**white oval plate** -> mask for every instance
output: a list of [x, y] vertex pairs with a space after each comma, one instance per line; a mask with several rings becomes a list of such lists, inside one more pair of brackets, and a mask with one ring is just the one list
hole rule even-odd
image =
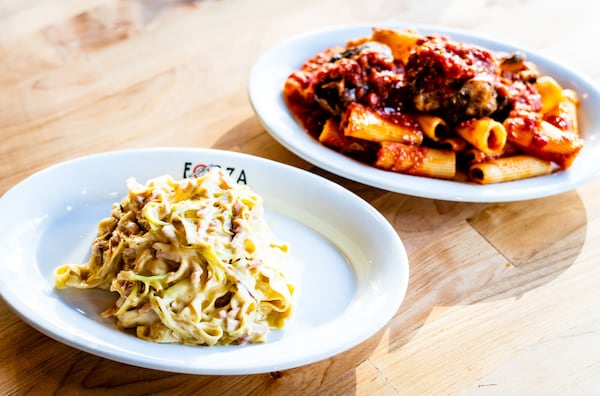
[[[22, 181], [0, 198], [0, 290], [3, 298], [26, 322], [52, 338], [79, 349], [114, 360], [143, 367], [175, 372], [205, 374], [245, 374], [281, 370], [311, 363], [335, 355], [360, 343], [381, 329], [396, 312], [404, 298], [408, 281], [408, 262], [405, 250], [396, 232], [383, 216], [365, 201], [336, 184], [300, 169], [244, 154], [206, 149], [169, 148], [110, 152], [69, 161], [49, 168]], [[243, 181], [264, 198], [265, 214], [276, 236], [290, 244], [292, 261], [289, 276], [296, 285], [296, 309], [284, 329], [271, 332], [265, 344], [207, 347], [151, 343], [119, 331], [112, 322], [101, 318], [99, 313], [110, 305], [114, 296], [99, 290], [58, 290], [54, 288], [53, 271], [57, 266], [67, 263], [84, 263], [87, 259], [99, 220], [109, 215], [112, 203], [117, 202], [126, 194], [125, 180], [131, 176], [142, 182], [159, 175], [169, 174], [176, 178], [191, 177], [206, 165], [227, 168], [236, 180]]]
[[541, 71], [551, 75], [560, 83], [577, 91], [580, 95], [581, 105], [579, 114], [580, 130], [585, 142], [585, 146], [569, 171], [529, 179], [490, 185], [482, 185], [399, 174], [378, 169], [351, 159], [320, 144], [302, 129], [288, 110], [284, 102], [282, 92], [285, 80], [291, 72], [300, 68], [304, 62], [325, 48], [345, 44], [348, 39], [370, 36], [372, 25], [355, 25], [317, 31], [292, 38], [265, 52], [256, 62], [251, 71], [248, 86], [249, 98], [257, 115], [268, 132], [289, 150], [315, 165], [346, 178], [391, 191], [416, 196], [453, 201], [480, 202], [500, 202], [530, 199], [548, 196], [570, 190], [600, 176], [600, 111], [600, 91], [590, 79], [533, 52], [499, 42], [471, 35], [467, 33], [440, 27], [412, 25], [377, 25], [398, 28], [414, 28], [422, 34], [444, 34], [455, 40], [480, 45], [489, 49], [509, 52], [518, 51], [525, 53], [528, 59], [536, 63]]

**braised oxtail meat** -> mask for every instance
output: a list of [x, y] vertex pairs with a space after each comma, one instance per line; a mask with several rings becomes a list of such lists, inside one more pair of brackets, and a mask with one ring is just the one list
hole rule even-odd
[[537, 68], [533, 63], [526, 61], [525, 55], [519, 52], [516, 52], [511, 54], [501, 57], [498, 63], [501, 75], [506, 78], [512, 81], [519, 80], [531, 84], [535, 83], [540, 74]]
[[375, 42], [366, 42], [366, 43], [340, 51], [332, 56], [328, 64], [324, 65], [320, 71], [316, 73], [313, 81], [314, 89], [314, 98], [321, 108], [332, 115], [338, 117], [342, 115], [350, 103], [356, 102], [375, 107], [382, 107], [388, 104], [390, 98], [398, 96], [397, 90], [401, 90], [402, 82], [402, 75], [395, 64], [389, 47]]
[[484, 49], [471, 45], [449, 41], [443, 37], [428, 37], [419, 44], [409, 58], [406, 67], [406, 80], [409, 84], [415, 109], [422, 112], [434, 113], [454, 124], [469, 118], [479, 118], [490, 115], [498, 109], [498, 94], [496, 90], [498, 74], [497, 66], [491, 53]]

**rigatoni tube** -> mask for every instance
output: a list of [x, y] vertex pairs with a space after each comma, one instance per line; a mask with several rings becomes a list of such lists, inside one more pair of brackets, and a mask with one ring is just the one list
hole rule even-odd
[[344, 135], [376, 142], [387, 141], [401, 142], [409, 144], [420, 145], [423, 140], [423, 135], [417, 122], [407, 116], [400, 122], [396, 123], [386, 119], [373, 110], [357, 103], [353, 103], [347, 108], [346, 119], [344, 126]]
[[454, 152], [450, 150], [442, 150], [425, 147], [408, 145], [395, 142], [382, 142], [376, 161], [375, 166], [379, 168], [401, 173], [431, 177], [449, 179], [454, 178], [456, 174], [456, 157]]
[[486, 117], [479, 119], [474, 119], [463, 122], [456, 128], [456, 132], [464, 139], [479, 150], [487, 154], [496, 154], [502, 152], [506, 143], [507, 137], [507, 133], [504, 126], [500, 123], [488, 117]]
[[472, 165], [469, 170], [469, 176], [471, 180], [481, 184], [486, 184], [503, 182], [521, 179], [548, 174], [552, 172], [552, 163], [529, 155], [515, 155], [517, 156], [504, 157]]

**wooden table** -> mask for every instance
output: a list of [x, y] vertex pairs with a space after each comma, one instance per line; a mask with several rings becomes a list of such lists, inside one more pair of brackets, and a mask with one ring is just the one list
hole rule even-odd
[[[241, 376], [193, 376], [133, 367], [100, 358], [60, 344], [23, 323], [2, 301], [0, 305], [0, 394], [145, 393], [206, 394], [405, 394], [597, 394], [600, 389], [600, 179], [575, 190], [543, 199], [500, 204], [480, 204], [447, 202], [389, 193], [317, 171], [366, 198], [395, 226], [407, 249], [412, 271], [406, 300], [390, 323], [366, 342], [338, 356], [303, 367], [277, 373]], [[217, 0], [213, 1], [157, 0], [5, 0], [0, 2], [0, 194], [24, 178], [50, 165], [79, 156], [108, 150], [157, 146], [209, 147], [241, 151], [311, 170], [315, 167], [290, 153], [265, 132], [251, 108], [246, 91], [248, 72], [258, 56], [271, 46], [297, 33], [337, 24], [395, 21], [441, 25], [458, 28], [528, 47], [571, 66], [600, 83], [599, 4], [588, 0], [507, 2], [358, 0], [348, 1]]]

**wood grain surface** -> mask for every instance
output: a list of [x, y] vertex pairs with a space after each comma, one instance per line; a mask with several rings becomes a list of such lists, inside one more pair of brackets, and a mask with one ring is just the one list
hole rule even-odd
[[593, 181], [573, 191], [535, 200], [497, 204], [446, 202], [391, 193], [350, 181], [320, 170], [286, 150], [264, 130], [251, 108], [246, 91], [249, 70], [258, 56], [268, 48], [297, 33], [338, 24], [400, 22], [443, 25], [528, 47], [584, 73], [600, 84], [600, 59], [598, 55], [600, 4], [589, 0], [554, 1], [378, 0], [363, 1], [187, 0], [0, 0], [0, 194], [38, 170], [68, 159], [109, 150], [161, 146], [210, 147], [245, 152], [307, 169], [333, 180], [365, 198], [392, 223], [408, 250], [411, 275], [406, 299], [390, 323], [364, 343], [330, 359], [294, 369], [256, 375], [228, 376], [184, 375], [129, 366], [82, 352], [50, 339], [23, 322], [5, 303], [0, 301], [0, 394], [173, 394], [238, 395], [244, 394], [403, 395], [446, 394], [487, 395], [530, 395], [599, 394], [600, 381], [600, 180]]

